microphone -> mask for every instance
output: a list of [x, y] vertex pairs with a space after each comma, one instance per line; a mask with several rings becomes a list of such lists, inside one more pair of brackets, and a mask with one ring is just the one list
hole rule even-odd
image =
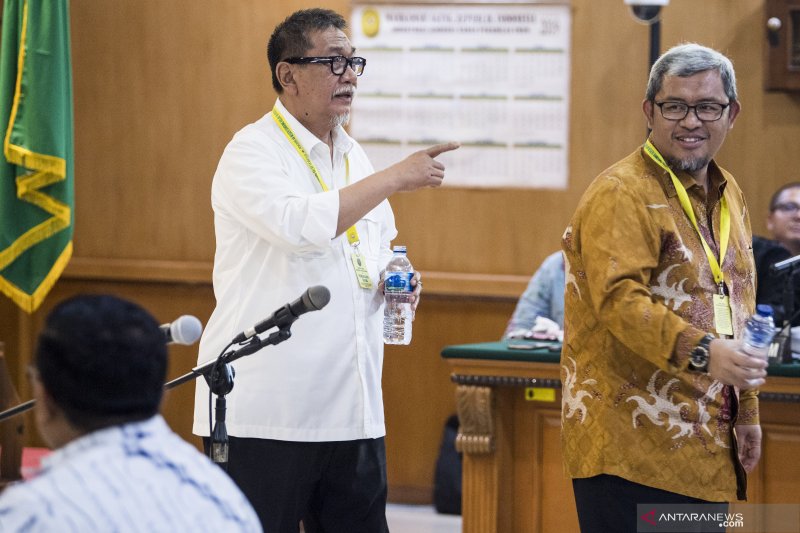
[[284, 328], [292, 324], [301, 315], [310, 311], [319, 310], [329, 303], [330, 297], [330, 293], [327, 287], [323, 286], [312, 286], [297, 299], [293, 302], [285, 305], [277, 310], [268, 318], [258, 323], [254, 326], [238, 334], [231, 342], [231, 344], [241, 343], [256, 335], [274, 327]]
[[191, 345], [198, 341], [202, 333], [202, 325], [199, 319], [191, 315], [183, 315], [170, 323], [164, 324], [159, 327], [163, 334], [167, 344]]
[[770, 268], [773, 273], [777, 273], [786, 269], [793, 266], [799, 262], [800, 262], [800, 255], [795, 256], [776, 263], [771, 266]]

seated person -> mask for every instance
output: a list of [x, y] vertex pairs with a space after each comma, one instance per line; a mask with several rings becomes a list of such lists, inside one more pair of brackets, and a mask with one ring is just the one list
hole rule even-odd
[[548, 328], [550, 332], [563, 329], [565, 274], [562, 252], [558, 251], [547, 257], [532, 277], [526, 289], [520, 298], [502, 338], [521, 337], [530, 332], [536, 323], [537, 317], [542, 317], [554, 323]]
[[800, 255], [800, 182], [792, 182], [781, 187], [773, 196], [770, 202], [770, 212], [767, 219], [767, 227], [776, 242], [788, 250], [791, 256]]
[[[780, 326], [787, 317], [785, 311], [788, 303], [796, 313], [800, 306], [800, 287], [797, 281], [798, 274], [794, 274], [794, 280], [787, 279], [792, 270], [787, 270], [780, 273], [774, 273], [769, 269], [773, 264], [800, 254], [800, 182], [792, 182], [781, 187], [773, 195], [770, 202], [770, 210], [767, 220], [767, 227], [774, 240], [753, 236], [753, 250], [756, 264], [757, 278], [757, 304], [770, 304], [775, 312], [775, 323]], [[787, 303], [786, 294], [786, 287], [794, 287], [794, 300]], [[800, 316], [793, 321], [794, 326], [800, 325]]]
[[42, 469], [33, 479], [9, 486], [0, 496], [0, 532], [191, 531], [261, 532], [260, 522], [250, 504], [224, 471], [171, 431], [158, 412], [167, 370], [165, 338], [154, 318], [142, 308], [114, 296], [77, 296], [58, 305], [47, 317], [29, 374], [36, 403], [35, 421], [42, 438], [55, 451], [44, 459]]

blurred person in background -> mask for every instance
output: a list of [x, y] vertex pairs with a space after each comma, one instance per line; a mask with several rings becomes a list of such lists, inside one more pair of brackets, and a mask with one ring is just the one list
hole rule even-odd
[[[796, 273], [792, 278], [792, 270], [788, 269], [781, 272], [772, 272], [771, 265], [800, 254], [800, 182], [791, 182], [780, 187], [771, 198], [766, 223], [772, 239], [757, 236], [753, 236], [753, 249], [756, 265], [758, 283], [757, 288], [757, 303], [772, 305], [776, 326], [791, 318], [787, 313], [787, 308], [793, 310], [792, 316], [800, 309], [800, 284]], [[800, 315], [791, 322], [794, 327], [800, 325]], [[795, 267], [795, 272], [800, 271], [800, 267]]]
[[533, 330], [538, 318], [548, 319], [559, 330], [563, 330], [564, 314], [564, 263], [562, 251], [558, 251], [547, 257], [531, 278], [526, 289], [519, 299], [514, 312], [507, 326], [503, 338], [524, 337]]

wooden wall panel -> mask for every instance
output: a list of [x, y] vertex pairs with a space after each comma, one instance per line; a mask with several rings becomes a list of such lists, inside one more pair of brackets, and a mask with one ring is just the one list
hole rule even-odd
[[[155, 0], [122, 0], [108, 1], [78, 0], [71, 2], [75, 107], [76, 191], [77, 204], [75, 248], [77, 257], [211, 261], [215, 249], [209, 195], [211, 179], [223, 148], [237, 130], [268, 112], [274, 100], [266, 54], [266, 44], [273, 27], [294, 10], [309, 6], [308, 2], [279, 2], [256, 0], [194, 0], [190, 2], [166, 2]], [[347, 3], [329, 2], [331, 8], [345, 11]]]
[[[211, 261], [214, 245], [208, 190], [218, 156], [236, 129], [266, 113], [273, 100], [264, 48], [272, 26], [304, 2], [267, 3], [200, 0], [186, 5], [145, 0], [97, 3], [82, 1], [72, 3], [76, 117], [76, 181], [79, 215], [76, 220], [76, 255], [80, 257]], [[647, 71], [649, 29], [633, 20], [623, 3], [574, 0], [573, 55], [570, 138], [570, 185], [566, 191], [448, 189], [397, 195], [393, 200], [402, 239], [416, 256], [421, 269], [436, 271], [528, 275], [549, 252], [558, 248], [560, 236], [585, 186], [599, 171], [631, 151], [646, 133], [640, 107]], [[752, 204], [755, 230], [763, 234], [767, 199], [777, 185], [796, 176], [790, 148], [799, 142], [800, 96], [762, 91], [762, 1], [710, 0], [702, 3], [674, 2], [663, 9], [662, 49], [682, 41], [698, 41], [724, 49], [736, 62], [744, 111], [721, 154], [721, 161], [737, 175]], [[328, 6], [346, 13], [346, 2], [327, 2]], [[359, 83], [369, 86], [368, 74]]]
[[507, 318], [513, 310], [513, 302], [494, 302], [460, 298], [426, 297], [424, 294], [414, 322], [412, 343], [408, 346], [387, 346], [385, 352], [383, 388], [386, 416], [387, 435], [386, 439], [388, 476], [391, 484], [389, 497], [394, 500], [420, 503], [431, 501], [434, 476], [434, 467], [446, 419], [455, 412], [454, 386], [450, 382], [448, 364], [440, 357], [441, 347], [448, 345], [499, 339], [505, 328]]
[[798, 502], [797, 487], [797, 481], [800, 474], [800, 464], [796, 461], [787, 462], [785, 458], [796, 457], [800, 450], [800, 428], [794, 425], [765, 424], [763, 428], [764, 438], [762, 445], [762, 455], [763, 461], [759, 466], [763, 472], [762, 476], [770, 480], [769, 489], [764, 491], [761, 496], [763, 501], [771, 503], [794, 503]]
[[[71, 1], [75, 111], [76, 255], [42, 311], [27, 319], [6, 300], [0, 301], [0, 330], [12, 368], [25, 393], [24, 372], [43, 313], [63, 297], [79, 291], [109, 291], [135, 298], [165, 322], [183, 313], [197, 314], [204, 322], [215, 304], [209, 282], [215, 242], [208, 190], [218, 157], [234, 132], [267, 112], [274, 101], [265, 54], [266, 41], [274, 26], [294, 10], [320, 4], [303, 1], [197, 0], [182, 3], [157, 0]], [[393, 492], [415, 500], [428, 498], [432, 487], [433, 467], [444, 420], [453, 410], [453, 387], [438, 354], [443, 345], [497, 339], [530, 274], [547, 255], [559, 247], [559, 239], [583, 190], [598, 172], [633, 150], [646, 135], [641, 105], [648, 68], [649, 29], [633, 20], [622, 1], [573, 0], [569, 183], [565, 191], [440, 189], [398, 194], [392, 200], [400, 232], [398, 242], [408, 245], [411, 259], [429, 279], [411, 347], [387, 349], [384, 377], [388, 439], [389, 477]], [[743, 110], [718, 159], [735, 174], [749, 199], [755, 232], [764, 234], [768, 197], [782, 182], [799, 179], [795, 153], [800, 140], [800, 94], [762, 91], [764, 32], [762, 24], [763, 0], [673, 0], [662, 12], [662, 49], [682, 41], [698, 41], [728, 52], [737, 68]], [[189, 439], [191, 392], [172, 393], [164, 409], [171, 424]], [[172, 348], [174, 372], [192, 367], [194, 348]], [[347, 14], [349, 1], [323, 1], [324, 6]], [[358, 82], [368, 88], [370, 71]]]

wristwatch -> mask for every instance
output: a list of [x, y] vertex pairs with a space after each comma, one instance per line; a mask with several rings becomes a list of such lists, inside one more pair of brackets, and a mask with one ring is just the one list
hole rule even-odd
[[712, 334], [707, 334], [697, 344], [690, 354], [689, 366], [692, 370], [700, 372], [707, 372], [710, 353], [710, 343], [715, 338]]

